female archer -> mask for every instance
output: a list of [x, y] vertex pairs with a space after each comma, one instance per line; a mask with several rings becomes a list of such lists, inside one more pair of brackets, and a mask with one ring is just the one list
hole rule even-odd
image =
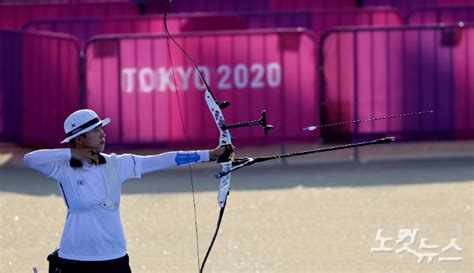
[[60, 149], [46, 149], [34, 151], [24, 156], [24, 161], [28, 166], [41, 172], [57, 181], [66, 205], [68, 213], [62, 235], [59, 250], [48, 257], [50, 264], [50, 272], [73, 273], [102, 273], [106, 272], [123, 273], [130, 273], [129, 258], [127, 253], [126, 242], [119, 212], [121, 188], [123, 182], [131, 178], [140, 178], [142, 174], [179, 166], [201, 162], [213, 161], [220, 157], [229, 155], [233, 152], [233, 148], [228, 146], [221, 146], [211, 150], [168, 152], [162, 154], [143, 156], [131, 154], [105, 154], [106, 135], [103, 129], [110, 121], [109, 117], [102, 121], [93, 110], [83, 109], [73, 113], [64, 121], [64, 129], [67, 136], [61, 143], [70, 143], [70, 148]]

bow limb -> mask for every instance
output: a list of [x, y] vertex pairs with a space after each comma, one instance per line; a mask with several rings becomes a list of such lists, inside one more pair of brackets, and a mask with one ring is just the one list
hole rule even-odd
[[166, 37], [171, 39], [173, 42], [188, 59], [192, 64], [198, 73], [199, 76], [206, 89], [210, 92], [211, 95], [214, 99], [214, 96], [210, 88], [201, 71], [198, 66], [191, 57], [182, 47], [174, 38], [169, 31], [167, 24], [166, 18], [172, 3], [172, 0], [169, 0], [169, 2], [165, 11], [164, 15], [164, 19], [165, 35]]

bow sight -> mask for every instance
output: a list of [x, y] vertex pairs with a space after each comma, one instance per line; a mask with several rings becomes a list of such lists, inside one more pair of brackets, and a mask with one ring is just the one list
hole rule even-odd
[[260, 125], [263, 127], [265, 136], [266, 135], [268, 135], [268, 131], [274, 127], [274, 126], [267, 123], [266, 115], [266, 111], [262, 109], [262, 113], [260, 119], [255, 120], [251, 121], [238, 123], [232, 124], [222, 124], [221, 127], [222, 130], [233, 129], [233, 128], [248, 127], [253, 126]]
[[[223, 130], [238, 128], [243, 127], [248, 127], [253, 126], [260, 125], [263, 127], [265, 136], [266, 135], [268, 135], [268, 131], [274, 127], [273, 125], [268, 124], [267, 120], [266, 111], [267, 110], [262, 110], [261, 116], [260, 119], [250, 121], [231, 124], [226, 124], [224, 123], [219, 126]], [[216, 104], [218, 105], [220, 109], [226, 109], [229, 105], [230, 107], [230, 103], [229, 101], [225, 101], [219, 102], [216, 99]]]

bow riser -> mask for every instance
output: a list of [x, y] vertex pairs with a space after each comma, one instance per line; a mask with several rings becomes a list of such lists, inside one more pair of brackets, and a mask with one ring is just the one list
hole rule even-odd
[[[210, 92], [206, 89], [205, 95], [205, 99], [208, 106], [211, 112], [215, 122], [220, 132], [220, 136], [219, 145], [232, 145], [231, 136], [229, 130], [222, 130], [222, 125], [226, 124], [221, 110], [219, 106]], [[229, 174], [225, 175], [220, 178], [220, 182], [218, 196], [218, 205], [222, 208], [224, 207], [229, 193], [230, 187], [230, 181], [231, 177], [229, 172]], [[222, 166], [222, 171], [229, 171], [232, 167], [232, 163], [230, 157], [227, 162], [220, 162], [221, 168]]]
[[205, 99], [210, 111], [211, 111], [213, 117], [220, 132], [220, 138], [219, 145], [230, 145], [231, 143], [231, 136], [229, 130], [225, 129], [225, 130], [221, 129], [223, 125], [225, 125], [226, 124], [221, 110], [219, 106], [212, 95], [207, 89], [205, 92]]

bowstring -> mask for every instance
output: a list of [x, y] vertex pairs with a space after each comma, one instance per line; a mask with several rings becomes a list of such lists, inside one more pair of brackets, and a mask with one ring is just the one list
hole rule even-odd
[[[166, 42], [167, 44], [168, 57], [171, 65], [173, 82], [176, 90], [175, 90], [178, 106], [182, 127], [183, 132], [185, 136], [186, 143], [190, 144], [189, 143], [189, 136], [185, 127], [184, 122], [184, 116], [182, 110], [180, 99], [178, 93], [178, 87], [176, 78], [175, 71], [172, 59], [169, 40], [170, 37], [174, 42], [174, 43], [180, 47], [178, 43], [174, 39], [169, 32], [166, 21], [166, 17], [168, 12], [171, 5], [171, 1], [170, 1], [165, 11], [164, 16], [164, 22]], [[197, 213], [195, 195], [195, 190], [193, 177], [193, 173], [191, 165], [188, 165], [188, 170], [189, 172], [192, 195], [194, 215], [194, 219], [196, 240], [196, 245], [197, 265], [198, 273], [200, 270], [200, 266], [199, 237], [197, 219]]]

